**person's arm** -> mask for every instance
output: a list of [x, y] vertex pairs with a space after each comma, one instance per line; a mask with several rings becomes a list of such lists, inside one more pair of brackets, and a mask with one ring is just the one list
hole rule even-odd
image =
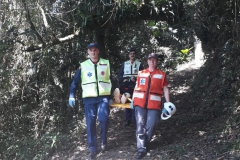
[[74, 98], [75, 97], [75, 93], [78, 88], [79, 88], [79, 84], [81, 83], [81, 69], [79, 68], [75, 74], [72, 82], [70, 86], [70, 93], [69, 98]]
[[112, 71], [110, 66], [110, 79], [112, 86], [111, 85], [111, 90], [110, 99], [112, 99], [112, 97], [114, 90], [113, 82], [113, 78], [112, 74], [113, 76]]
[[170, 102], [169, 90], [167, 86], [165, 86], [163, 87], [164, 95], [166, 102]]
[[164, 78], [163, 87], [164, 95], [166, 102], [170, 102], [170, 98], [169, 94], [168, 83], [166, 76], [167, 75], [163, 76], [166, 78]]

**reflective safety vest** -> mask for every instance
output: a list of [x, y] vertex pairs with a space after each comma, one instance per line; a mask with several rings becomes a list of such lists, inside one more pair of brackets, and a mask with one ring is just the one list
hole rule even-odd
[[135, 60], [133, 64], [132, 64], [130, 60], [129, 60], [125, 62], [124, 63], [124, 73], [123, 77], [129, 77], [133, 76], [137, 77], [139, 70], [139, 69], [141, 62], [140, 62], [137, 60]]
[[81, 63], [81, 84], [83, 92], [82, 94], [82, 98], [90, 97], [94, 97], [106, 95], [110, 95], [111, 93], [111, 88], [112, 86], [110, 78], [110, 68], [109, 61], [105, 59], [100, 58], [97, 64], [93, 64], [93, 63], [90, 59], [85, 61]]
[[166, 74], [166, 73], [160, 70], [156, 70], [154, 74], [152, 75], [150, 75], [150, 73], [148, 69], [146, 69], [144, 70], [139, 72], [137, 80], [137, 84], [133, 94], [134, 100], [134, 106], [139, 106], [143, 108], [151, 109], [155, 109], [160, 110], [161, 108], [161, 100], [163, 93], [163, 86]]

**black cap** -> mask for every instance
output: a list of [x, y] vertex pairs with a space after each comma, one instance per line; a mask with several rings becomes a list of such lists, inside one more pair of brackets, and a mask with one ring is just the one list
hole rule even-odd
[[136, 50], [133, 48], [132, 48], [129, 50], [129, 54], [130, 52], [134, 52], [136, 55]]
[[158, 54], [154, 53], [152, 53], [148, 55], [148, 59], [151, 58], [159, 59], [158, 58]]
[[96, 43], [91, 43], [86, 47], [89, 49], [92, 47], [98, 48], [98, 44]]

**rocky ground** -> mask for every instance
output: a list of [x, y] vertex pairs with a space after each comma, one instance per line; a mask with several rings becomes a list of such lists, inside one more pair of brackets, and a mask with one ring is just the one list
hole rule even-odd
[[[220, 124], [225, 122], [223, 117], [207, 119], [205, 119], [203, 115], [199, 115], [198, 111], [193, 108], [202, 106], [193, 106], [189, 105], [191, 100], [191, 85], [195, 76], [198, 73], [199, 67], [193, 62], [178, 67], [178, 71], [173, 72], [168, 75], [169, 87], [171, 94], [171, 101], [177, 106], [177, 111], [174, 116], [169, 119], [164, 121], [162, 119], [158, 124], [157, 129], [153, 137], [148, 154], [142, 159], [147, 160], [187, 160], [185, 159], [194, 160], [211, 160], [215, 159], [220, 160], [230, 159], [234, 160], [240, 159], [240, 150], [230, 150], [232, 142], [233, 137], [230, 137], [238, 134], [232, 134], [227, 137], [223, 133], [224, 131]], [[104, 153], [100, 152], [97, 156], [96, 160], [133, 160], [137, 152], [135, 133], [135, 129], [133, 125], [128, 127], [124, 127], [124, 110], [117, 108], [111, 108], [110, 121], [108, 146], [108, 150]], [[79, 159], [86, 160], [89, 153], [86, 144], [86, 133], [84, 132], [73, 142], [73, 146], [66, 152], [60, 151], [50, 159], [54, 160], [72, 159], [71, 160]]]

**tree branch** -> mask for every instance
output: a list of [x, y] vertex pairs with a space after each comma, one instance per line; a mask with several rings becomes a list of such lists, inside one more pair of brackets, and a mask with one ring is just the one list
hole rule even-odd
[[[102, 23], [102, 21], [98, 19], [99, 17], [103, 18], [100, 16], [94, 16], [93, 12], [94, 10], [95, 9], [91, 7], [92, 3], [90, 1], [90, 9], [89, 13], [91, 18], [87, 22], [85, 30], [86, 29], [93, 30], [97, 29], [102, 28], [104, 29], [110, 27], [106, 24], [110, 23], [110, 19], [112, 19], [111, 24], [118, 25], [119, 25], [119, 19], [122, 19], [120, 18], [115, 18], [119, 16], [124, 16], [122, 21], [121, 22], [121, 23], [125, 23], [126, 21], [133, 20], [148, 20], [163, 21], [167, 21], [167, 23], [172, 23], [172, 16], [169, 15], [169, 12], [163, 12], [162, 10], [162, 6], [157, 6], [156, 8], [155, 4], [152, 6], [148, 4], [148, 3], [151, 1], [147, 0], [143, 2], [147, 3], [147, 4], [141, 4], [143, 5], [139, 8], [132, 8], [132, 7], [127, 10], [124, 11], [124, 15], [122, 12], [116, 12], [116, 16], [114, 18], [113, 15], [116, 8], [116, 3], [114, 3], [113, 7], [112, 12], [105, 22], [106, 23]], [[48, 23], [47, 19], [46, 14], [43, 9], [39, 4], [37, 4], [40, 11], [43, 17], [44, 26], [47, 28], [53, 38], [50, 42], [48, 42], [44, 43], [43, 39], [39, 34], [38, 32], [35, 33], [40, 41], [40, 44], [32, 44], [28, 46], [25, 46], [24, 50], [29, 52], [42, 49], [43, 48], [49, 47], [60, 44], [65, 42], [70, 41], [76, 37], [79, 36], [80, 29], [79, 29], [74, 33], [70, 35], [60, 38], [56, 37], [51, 30], [51, 26]], [[29, 11], [26, 5], [26, 0], [22, 0], [24, 5], [24, 7], [27, 12], [27, 18], [31, 26], [32, 30], [36, 31], [34, 24], [32, 23]], [[62, 20], [61, 21], [69, 25], [69, 23]], [[133, 16], [132, 12], [133, 13], [134, 11], [135, 15]]]
[[[52, 42], [51, 42], [47, 44], [46, 43], [46, 47], [50, 47], [56, 45], [70, 41], [75, 38], [79, 36], [80, 30], [79, 28], [77, 31], [76, 31], [72, 34], [62, 38], [58, 38]], [[30, 52], [42, 49], [43, 48], [45, 47], [41, 44], [37, 44], [39, 45], [34, 45], [28, 46], [24, 48], [24, 51]]]
[[116, 3], [117, 5], [116, 1], [115, 4], [111, 14], [107, 21], [100, 27], [103, 27], [107, 22], [108, 24], [108, 22], [111, 18], [113, 15], [114, 11], [116, 7]]
[[43, 40], [42, 36], [40, 35], [36, 29], [36, 28], [31, 19], [30, 13], [27, 5], [25, 0], [22, 0], [22, 1], [24, 8], [26, 11], [27, 12], [26, 17], [29, 23], [32, 30], [36, 32], [35, 33], [38, 39], [42, 44], [42, 46], [45, 46], [46, 45], [44, 41]]
[[48, 25], [48, 24], [45, 13], [41, 6], [37, 3], [37, 5], [40, 10], [43, 17], [44, 26], [48, 29], [51, 27]]

